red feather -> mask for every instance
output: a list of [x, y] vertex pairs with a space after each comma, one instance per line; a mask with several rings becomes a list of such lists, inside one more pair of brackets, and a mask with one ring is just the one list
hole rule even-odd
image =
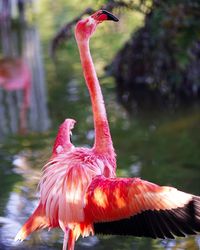
[[112, 221], [131, 217], [140, 213], [147, 210], [169, 210], [178, 208], [183, 207], [191, 201], [193, 196], [189, 194], [179, 191], [172, 187], [161, 187], [155, 184], [142, 180], [138, 178], [106, 178], [102, 176], [99, 176], [94, 178], [92, 182], [88, 188], [86, 196], [86, 205], [84, 211], [88, 220], [93, 222], [104, 221]]

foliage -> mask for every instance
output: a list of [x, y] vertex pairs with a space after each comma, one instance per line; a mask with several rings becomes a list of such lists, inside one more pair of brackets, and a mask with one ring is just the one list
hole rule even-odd
[[112, 73], [117, 80], [118, 88], [118, 94], [119, 98], [129, 110], [140, 107], [158, 104], [166, 107], [166, 103], [176, 105], [180, 103], [187, 103], [200, 98], [200, 75], [199, 71], [200, 59], [200, 34], [199, 30], [200, 22], [200, 2], [197, 0], [187, 1], [189, 0], [167, 1], [163, 1], [155, 0], [152, 5], [150, 12], [146, 15], [145, 24], [142, 28], [137, 31], [117, 55], [112, 65]]

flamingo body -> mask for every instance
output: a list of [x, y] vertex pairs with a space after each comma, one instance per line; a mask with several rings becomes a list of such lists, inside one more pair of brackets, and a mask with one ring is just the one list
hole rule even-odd
[[90, 234], [94, 234], [92, 224], [88, 222], [84, 212], [85, 203], [84, 198], [87, 188], [92, 181], [93, 177], [100, 175], [108, 177], [115, 177], [115, 155], [113, 150], [113, 154], [99, 154], [95, 148], [75, 148], [70, 141], [70, 134], [75, 122], [73, 119], [66, 119], [61, 125], [53, 147], [52, 157], [50, 159], [43, 169], [43, 175], [39, 183], [41, 196], [39, 204], [35, 211], [16, 236], [16, 240], [23, 240], [32, 232], [38, 229], [47, 227], [51, 228], [56, 227], [60, 227], [67, 235], [69, 230], [73, 232], [72, 239], [78, 239], [79, 235], [86, 236]]
[[87, 236], [94, 233], [128, 235], [142, 236], [156, 238], [172, 238], [175, 236], [184, 236], [188, 234], [195, 234], [200, 231], [200, 197], [182, 192], [172, 187], [159, 186], [155, 184], [136, 178], [116, 178], [116, 158], [113, 146], [108, 123], [102, 94], [90, 53], [89, 46], [89, 39], [94, 32], [98, 24], [106, 20], [110, 20], [117, 21], [116, 17], [106, 11], [100, 10], [84, 20], [82, 20], [76, 25], [75, 34], [79, 50], [84, 75], [91, 99], [94, 120], [95, 136], [94, 146], [91, 148], [74, 147], [70, 140], [71, 130], [76, 122], [72, 119], [66, 119], [60, 127], [54, 144], [51, 158], [44, 167], [42, 176], [39, 184], [40, 190], [40, 201], [38, 206], [35, 211], [23, 226], [15, 238], [17, 240], [24, 240], [29, 234], [38, 229], [60, 227], [64, 233], [63, 249], [73, 250], [75, 241], [80, 235]]

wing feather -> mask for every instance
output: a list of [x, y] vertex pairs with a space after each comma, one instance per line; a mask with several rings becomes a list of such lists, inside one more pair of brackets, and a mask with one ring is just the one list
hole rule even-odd
[[171, 187], [160, 186], [137, 178], [106, 178], [102, 176], [97, 176], [92, 181], [87, 190], [85, 198], [85, 206], [84, 211], [86, 220], [94, 223], [94, 231], [97, 233], [110, 234], [127, 235], [142, 236], [154, 238], [173, 238], [176, 236], [187, 236], [185, 235], [195, 234], [200, 231], [200, 197], [185, 193]]

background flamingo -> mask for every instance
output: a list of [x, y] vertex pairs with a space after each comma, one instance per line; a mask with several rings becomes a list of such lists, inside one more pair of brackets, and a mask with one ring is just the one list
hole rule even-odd
[[27, 111], [30, 106], [30, 102], [31, 80], [31, 74], [29, 69], [26, 63], [21, 59], [8, 58], [4, 58], [0, 60], [0, 86], [4, 88], [7, 91], [11, 91], [22, 90], [23, 92], [23, 100], [20, 109], [20, 123], [19, 127], [21, 132], [25, 132], [27, 127]]
[[88, 89], [90, 93], [94, 117], [95, 137], [94, 145], [91, 149], [87, 148], [75, 148], [70, 141], [70, 134], [75, 122], [73, 119], [66, 119], [60, 127], [53, 148], [52, 156], [43, 169], [43, 174], [39, 185], [41, 197], [38, 207], [24, 225], [15, 238], [17, 240], [23, 240], [32, 232], [40, 228], [47, 228], [60, 227], [64, 232], [64, 238], [63, 249], [66, 249], [68, 241], [68, 249], [73, 250], [75, 241], [80, 235], [85, 236], [96, 233], [128, 235], [143, 236], [155, 238], [174, 238], [174, 236], [184, 236], [188, 234], [196, 234], [200, 229], [200, 197], [182, 192], [172, 187], [162, 187], [152, 183], [136, 178], [115, 178], [116, 166], [116, 160], [102, 95], [90, 53], [89, 46], [89, 39], [94, 32], [98, 24], [106, 20], [119, 21], [116, 17], [104, 10], [100, 10], [84, 20], [77, 23], [75, 30], [75, 34], [79, 49], [83, 71]]

